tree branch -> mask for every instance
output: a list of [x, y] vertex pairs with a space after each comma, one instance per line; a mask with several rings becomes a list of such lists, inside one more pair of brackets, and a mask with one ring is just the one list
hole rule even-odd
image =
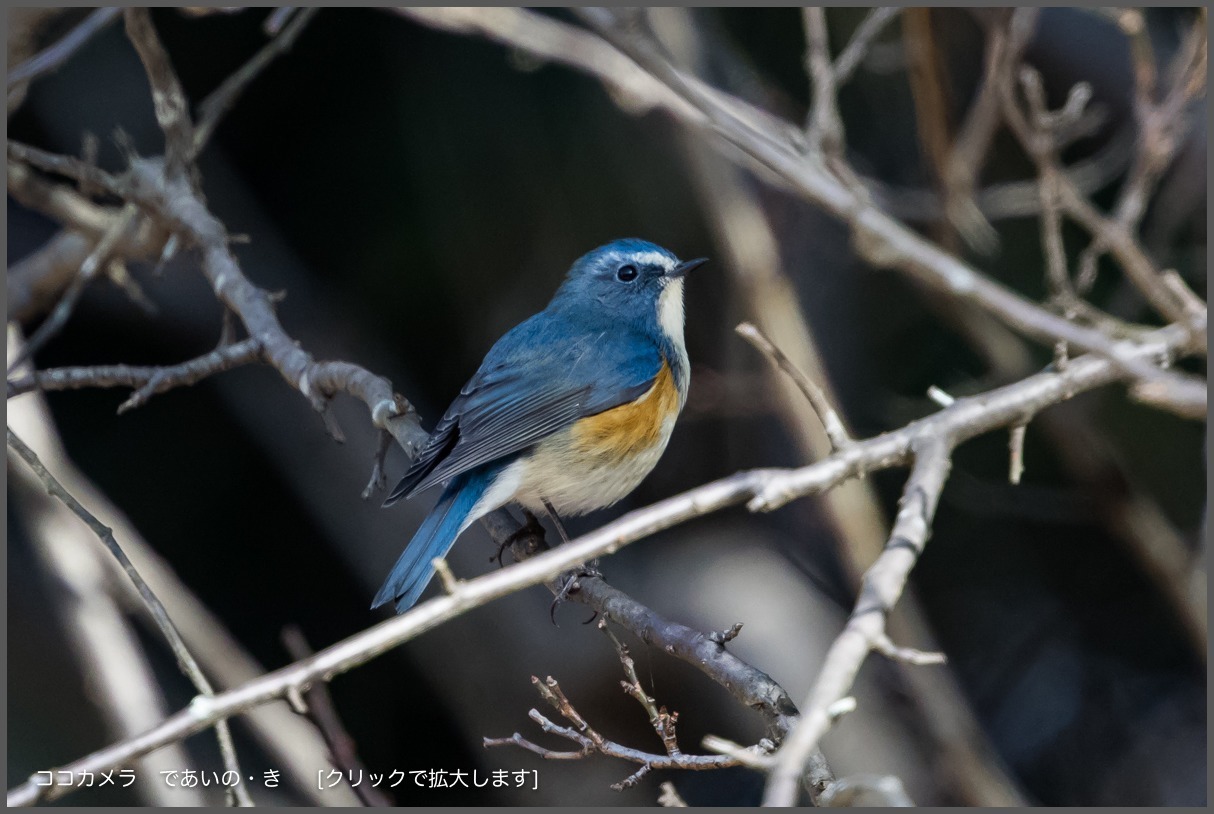
[[[922, 438], [950, 438], [956, 443], [1020, 421], [1023, 416], [1126, 377], [1126, 373], [1106, 358], [1090, 355], [1073, 359], [1064, 371], [1042, 373], [979, 396], [958, 399], [949, 407], [895, 431], [862, 441], [817, 463], [794, 470], [764, 469], [738, 473], [632, 512], [572, 542], [490, 574], [460, 582], [456, 591], [433, 599], [304, 659], [210, 698], [199, 696], [187, 707], [136, 738], [113, 744], [60, 768], [72, 771], [96, 771], [113, 767], [209, 727], [226, 718], [299, 691], [317, 681], [327, 681], [451, 619], [505, 595], [547, 581], [577, 565], [614, 552], [635, 541], [688, 520], [746, 502], [751, 510], [773, 510], [797, 498], [824, 491], [858, 474], [905, 464], [913, 455], [912, 446]], [[1142, 356], [1174, 353], [1186, 343], [1185, 331], [1172, 327], [1156, 331], [1145, 342], [1127, 347], [1127, 352]], [[9, 791], [8, 804], [14, 806], [60, 797], [67, 790], [60, 786], [40, 786], [33, 778]], [[595, 589], [596, 579], [589, 579], [575, 596]]]
[[818, 677], [807, 699], [801, 720], [778, 750], [763, 798], [764, 806], [795, 806], [799, 782], [811, 752], [831, 725], [830, 707], [850, 693], [853, 682], [868, 653], [886, 644], [886, 617], [897, 601], [929, 535], [932, 521], [951, 463], [952, 439], [944, 432], [918, 436], [912, 443], [915, 463], [905, 487], [900, 507], [887, 547], [865, 574], [856, 604], [845, 628], [828, 650]]
[[[180, 668], [204, 698], [214, 697], [214, 690], [181, 637], [160, 600], [143, 579], [114, 537], [111, 529], [104, 525], [75, 499], [43, 465], [36, 454], [8, 427], [7, 443], [35, 474], [49, 492], [63, 503], [93, 531], [124, 569], [170, 646]], [[228, 724], [224, 721], [215, 727], [225, 769], [235, 771], [237, 777], [243, 777]], [[231, 805], [252, 806], [248, 792], [241, 782], [226, 789]]]

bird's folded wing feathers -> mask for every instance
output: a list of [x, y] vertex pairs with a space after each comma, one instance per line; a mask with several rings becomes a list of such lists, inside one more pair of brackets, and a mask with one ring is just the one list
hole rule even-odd
[[635, 400], [651, 387], [664, 359], [656, 345], [609, 334], [575, 343], [563, 343], [563, 349], [537, 359], [531, 351], [522, 360], [491, 353], [437, 425], [430, 440], [385, 503], [391, 503], [481, 465], [524, 450], [580, 419]]

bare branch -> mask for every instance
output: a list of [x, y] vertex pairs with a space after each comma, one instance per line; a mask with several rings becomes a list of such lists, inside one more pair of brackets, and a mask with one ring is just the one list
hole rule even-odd
[[94, 10], [70, 31], [54, 43], [8, 71], [6, 86], [10, 91], [17, 84], [31, 80], [56, 69], [66, 62], [79, 48], [118, 16], [122, 9], [114, 7], [102, 7]]
[[10, 139], [7, 143], [7, 154], [10, 159], [24, 163], [43, 171], [69, 178], [78, 182], [95, 185], [110, 194], [123, 198], [128, 192], [128, 185], [116, 176], [102, 170], [78, 158], [54, 154]]
[[[1106, 358], [1089, 355], [1073, 359], [1065, 371], [1041, 373], [980, 396], [959, 399], [951, 406], [893, 432], [862, 441], [813, 465], [791, 470], [752, 470], [715, 481], [626, 515], [569, 543], [494, 572], [460, 583], [457, 593], [436, 597], [402, 614], [318, 652], [314, 657], [286, 666], [212, 698], [198, 697], [191, 705], [138, 737], [108, 746], [61, 767], [66, 771], [95, 771], [110, 768], [211, 726], [227, 717], [286, 696], [287, 691], [344, 673], [442, 623], [521, 588], [546, 582], [579, 564], [616, 551], [637, 540], [696, 517], [749, 501], [752, 510], [771, 510], [806, 495], [824, 491], [858, 474], [901, 465], [912, 457], [912, 445], [922, 438], [951, 438], [957, 443], [1004, 426], [1091, 389], [1125, 378], [1126, 373]], [[1147, 341], [1127, 346], [1127, 352], [1144, 356], [1176, 352], [1187, 341], [1184, 331], [1174, 326], [1156, 331]], [[63, 786], [40, 786], [33, 779], [9, 791], [8, 805], [25, 805], [40, 799], [54, 799], [66, 792]], [[609, 587], [592, 577], [572, 598], [595, 595]], [[791, 727], [795, 708], [781, 712], [778, 699], [770, 714], [785, 727]], [[600, 603], [622, 625], [629, 616], [629, 608], [613, 611], [610, 599]], [[704, 636], [704, 645], [716, 651], [712, 658], [731, 657], [724, 649]], [[640, 634], [643, 641], [654, 641], [654, 635]]]
[[983, 80], [976, 98], [966, 116], [949, 152], [943, 176], [947, 214], [959, 232], [973, 246], [991, 252], [997, 245], [998, 237], [975, 199], [976, 183], [996, 132], [1001, 124], [999, 83], [1007, 65], [1017, 64], [1030, 39], [1036, 22], [1036, 10], [1008, 12], [1012, 17], [1009, 25], [993, 25], [987, 38]]
[[[8, 427], [7, 443], [36, 475], [48, 491], [62, 502], [93, 531], [124, 569], [168, 642], [182, 671], [204, 697], [213, 697], [214, 691], [181, 637], [160, 600], [143, 579], [114, 537], [111, 529], [105, 526], [76, 500], [42, 464], [34, 452]], [[238, 778], [243, 776], [226, 720], [215, 727], [225, 769], [235, 771]], [[226, 789], [233, 804], [244, 806], [253, 805], [247, 789], [239, 783]]]
[[42, 323], [10, 364], [8, 370], [12, 371], [36, 353], [65, 326], [71, 314], [88, 284], [92, 282], [109, 261], [118, 242], [134, 221], [137, 209], [128, 203], [119, 217], [97, 244], [82, 264], [78, 273], [48, 319]]
[[[320, 732], [328, 747], [334, 765], [348, 781], [356, 771], [361, 778], [367, 770], [358, 756], [356, 744], [343, 725], [326, 687], [322, 682], [309, 687], [304, 695], [308, 711], [307, 716]], [[313, 652], [299, 627], [292, 625], [282, 631], [283, 643], [292, 659], [299, 660], [311, 656]], [[391, 807], [391, 801], [383, 794], [369, 784], [350, 783], [353, 792], [366, 807]]]
[[151, 21], [148, 8], [126, 8], [124, 12], [126, 32], [144, 65], [151, 86], [155, 117], [165, 136], [165, 170], [171, 176], [177, 176], [185, 172], [191, 153], [193, 126], [189, 112], [189, 105], [176, 74]]
[[677, 712], [667, 713], [665, 707], [657, 707], [655, 701], [643, 689], [635, 668], [635, 663], [626, 647], [610, 630], [607, 623], [607, 617], [602, 617], [598, 623], [598, 628], [610, 638], [616, 650], [628, 680], [621, 683], [625, 691], [643, 707], [655, 732], [662, 741], [667, 754], [673, 756], [681, 753], [677, 740], [676, 729], [678, 716]]
[[842, 157], [844, 141], [843, 124], [837, 107], [835, 75], [830, 56], [825, 13], [823, 7], [806, 7], [801, 10], [807, 46], [806, 57], [806, 69], [813, 87], [810, 122], [807, 130], [818, 142], [825, 154], [837, 157]]
[[[855, 191], [800, 153], [784, 135], [788, 127], [718, 91], [691, 81], [667, 63], [650, 42], [614, 30], [611, 12], [587, 8], [581, 12], [615, 44], [702, 113], [703, 119], [684, 116], [682, 107], [667, 108], [687, 123], [709, 130], [716, 138], [722, 138], [772, 172], [808, 200], [848, 222], [853, 228], [853, 244], [859, 255], [876, 267], [893, 267], [945, 295], [969, 300], [1002, 318], [1011, 328], [1052, 345], [1060, 339], [1084, 350], [1109, 349], [1112, 343], [1102, 331], [1086, 328], [1043, 309], [983, 275], [857, 197]], [[1138, 373], [1147, 377], [1149, 366], [1138, 365]], [[736, 159], [734, 151], [724, 154]]]
[[849, 447], [853, 442], [846, 430], [837, 412], [829, 402], [824, 392], [799, 370], [795, 366], [781, 350], [777, 347], [753, 324], [744, 322], [735, 327], [736, 332], [769, 358], [778, 367], [785, 372], [803, 393], [820, 419], [835, 451]]
[[802, 718], [779, 750], [764, 793], [764, 805], [790, 806], [795, 804], [798, 785], [811, 752], [831, 725], [830, 706], [848, 694], [865, 657], [885, 638], [886, 617], [898, 599], [929, 535], [932, 521], [951, 464], [950, 457], [953, 441], [947, 434], [920, 436], [914, 443], [915, 463], [904, 490], [901, 506], [885, 550], [865, 574], [855, 608], [844, 630], [835, 640], [824, 659], [819, 675], [806, 701]]
[[290, 50], [298, 36], [320, 9], [316, 7], [301, 9], [291, 17], [290, 23], [244, 65], [229, 77], [209, 96], [199, 105], [197, 126], [194, 131], [191, 158], [196, 157], [206, 145], [219, 122], [252, 81], [275, 59]]
[[[639, 764], [640, 768], [626, 779], [611, 786], [618, 791], [634, 786], [647, 772], [656, 769], [710, 770], [742, 765], [739, 758], [727, 755], [689, 755], [670, 745], [673, 740], [673, 729], [669, 738], [658, 730], [667, 746], [667, 754], [649, 753], [619, 744], [604, 737], [589, 725], [568, 699], [556, 680], [550, 676], [544, 682], [533, 675], [532, 682], [545, 700], [574, 726], [568, 727], [558, 725], [534, 709], [528, 715], [544, 732], [566, 738], [580, 746], [578, 751], [557, 751], [548, 749], [525, 739], [517, 732], [507, 738], [483, 738], [485, 748], [511, 745], [520, 747], [550, 760], [575, 760], [585, 758], [597, 753]], [[625, 681], [626, 690], [649, 711], [653, 701], [647, 698], [636, 682], [634, 691]], [[635, 682], [635, 672], [625, 649], [616, 641], [617, 648], [630, 679]], [[650, 716], [660, 714], [654, 708]], [[650, 718], [656, 729], [660, 725]], [[759, 751], [762, 747], [754, 747], [752, 751]]]
[[260, 343], [255, 339], [246, 339], [240, 342], [222, 347], [194, 359], [169, 367], [142, 367], [123, 365], [55, 368], [36, 371], [8, 381], [8, 399], [35, 390], [52, 391], [98, 387], [130, 387], [136, 390], [118, 409], [119, 413], [143, 405], [150, 397], [180, 386], [192, 385], [214, 374], [258, 361], [260, 357]]
[[855, 70], [866, 57], [873, 42], [889, 22], [896, 18], [901, 10], [899, 7], [878, 7], [872, 9], [857, 28], [848, 44], [838, 56], [833, 64], [834, 83], [837, 88], [850, 80]]

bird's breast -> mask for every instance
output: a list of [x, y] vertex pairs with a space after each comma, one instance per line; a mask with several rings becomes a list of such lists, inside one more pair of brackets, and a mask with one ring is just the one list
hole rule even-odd
[[579, 420], [567, 429], [547, 439], [537, 446], [527, 461], [525, 475], [515, 500], [538, 511], [546, 497], [561, 514], [578, 514], [612, 505], [632, 491], [656, 464], [666, 446], [681, 406], [682, 398], [669, 365], [664, 362], [649, 390], [636, 400]]
[[579, 420], [573, 425], [571, 441], [578, 453], [609, 463], [616, 462], [649, 449], [668, 436], [667, 421], [678, 415], [680, 398], [670, 367], [664, 360], [650, 389], [636, 400]]

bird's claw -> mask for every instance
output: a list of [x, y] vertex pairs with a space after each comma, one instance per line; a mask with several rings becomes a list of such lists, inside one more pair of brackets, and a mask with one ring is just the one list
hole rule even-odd
[[534, 536], [543, 539], [545, 531], [536, 516], [529, 511], [523, 510], [527, 521], [522, 527], [510, 535], [499, 545], [495, 555], [490, 557], [490, 562], [496, 561], [500, 567], [504, 567], [503, 555], [506, 549], [511, 547], [520, 540], [529, 536]]
[[[583, 578], [602, 578], [603, 574], [591, 565], [569, 573], [550, 606], [550, 617], [553, 624], [559, 627], [555, 618], [555, 613], [558, 606], [567, 600], [569, 595], [580, 588], [579, 580]], [[599, 611], [595, 611], [594, 615], [582, 624], [588, 624], [596, 618]]]

